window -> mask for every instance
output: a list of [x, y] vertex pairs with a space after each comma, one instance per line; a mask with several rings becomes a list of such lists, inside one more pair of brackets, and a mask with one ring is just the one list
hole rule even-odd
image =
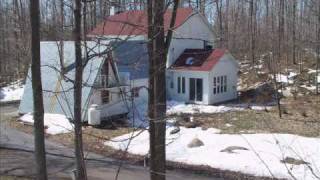
[[220, 85], [220, 92], [223, 93], [224, 92], [223, 89], [224, 85], [224, 81], [223, 76], [220, 76], [220, 82], [221, 80]]
[[109, 103], [111, 101], [111, 97], [108, 90], [102, 90], [101, 93], [101, 98], [102, 104]]
[[132, 96], [135, 97], [139, 97], [139, 92], [140, 88], [139, 87], [136, 87], [132, 88], [131, 92], [132, 90]]
[[227, 76], [220, 76], [216, 77], [213, 77], [213, 94], [217, 94], [227, 92]]
[[213, 94], [216, 94], [216, 77], [213, 77]]
[[178, 87], [177, 91], [180, 95], [180, 93], [184, 94], [185, 92], [185, 77], [178, 77], [177, 80], [177, 89]]
[[181, 91], [181, 77], [178, 77], [177, 80], [177, 90], [179, 94]]
[[182, 92], [184, 95], [185, 91], [185, 77], [182, 77]]
[[170, 84], [170, 88], [173, 89], [174, 87], [174, 83], [171, 79]]
[[224, 76], [224, 92], [227, 92], [227, 76]]
[[196, 79], [196, 100], [198, 101], [202, 101], [203, 91], [203, 80], [201, 79]]
[[193, 65], [194, 63], [194, 58], [193, 57], [189, 57], [186, 59], [186, 63], [184, 64], [189, 65]]
[[223, 91], [223, 84], [224, 80], [223, 82], [223, 76], [221, 76], [220, 78], [221, 80], [221, 84], [220, 82], [221, 88], [221, 94]]

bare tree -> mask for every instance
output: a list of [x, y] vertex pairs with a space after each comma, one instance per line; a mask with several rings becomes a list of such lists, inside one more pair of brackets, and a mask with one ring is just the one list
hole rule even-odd
[[148, 36], [149, 40], [148, 49], [150, 61], [149, 82], [149, 107], [148, 113], [150, 120], [150, 126], [149, 130], [150, 136], [150, 176], [152, 180], [164, 180], [166, 167], [165, 159], [165, 145], [166, 123], [165, 119], [166, 113], [166, 90], [165, 74], [166, 62], [162, 60], [166, 58], [172, 37], [179, 0], [175, 0], [174, 3], [170, 25], [166, 38], [164, 32], [164, 0], [156, 1], [148, 0]]
[[318, 9], [317, 13], [318, 17], [317, 16], [318, 21], [317, 26], [317, 33], [316, 50], [316, 56], [317, 54], [316, 62], [317, 60], [316, 65], [316, 75], [315, 79], [316, 87], [316, 94], [319, 94], [319, 86], [320, 76], [319, 72], [320, 64], [320, 2], [318, 2]]
[[164, 0], [154, 1], [148, 0], [148, 9], [153, 9], [147, 11], [153, 13], [147, 16], [152, 18], [147, 21], [149, 22], [148, 26], [152, 26], [152, 31], [147, 35], [153, 39], [149, 39], [153, 45], [150, 45], [148, 50], [151, 54], [150, 61], [150, 72], [149, 76], [150, 81], [149, 90], [149, 111], [150, 125], [149, 129], [150, 139], [150, 178], [153, 180], [165, 180], [165, 156], [165, 127], [166, 123], [165, 121], [166, 103], [165, 80], [165, 61], [162, 60], [165, 59], [165, 51], [164, 53], [165, 46], [164, 23], [163, 19], [164, 7]]
[[81, 48], [81, 0], [75, 0], [74, 16], [75, 22], [74, 30], [75, 52], [75, 71], [74, 94], [74, 123], [75, 143], [75, 147], [76, 169], [76, 180], [86, 180], [87, 178], [86, 170], [85, 165], [83, 149], [82, 130], [82, 111], [81, 109], [82, 105], [81, 100], [82, 102], [82, 84], [83, 64]]
[[61, 73], [63, 74], [65, 72], [64, 57], [64, 37], [63, 39], [64, 35], [64, 1], [62, 0], [60, 0], [60, 41], [59, 45], [60, 51], [59, 49], [60, 56], [59, 60], [60, 58]]
[[44, 110], [43, 106], [42, 85], [41, 79], [40, 58], [40, 25], [39, 0], [30, 0], [30, 17], [32, 33], [32, 42], [31, 46], [32, 54], [32, 67], [31, 65], [32, 85], [33, 92], [34, 126], [35, 155], [36, 163], [36, 179], [41, 180], [47, 180], [47, 173], [45, 151], [44, 128]]
[[293, 0], [292, 18], [292, 44], [293, 42], [292, 47], [292, 58], [293, 64], [296, 64], [296, 22], [297, 6], [297, 0]]
[[219, 45], [217, 46], [221, 47], [224, 47], [224, 36], [223, 27], [222, 12], [222, 0], [217, 0], [215, 1], [216, 7], [217, 15], [219, 26], [218, 24], [219, 28]]

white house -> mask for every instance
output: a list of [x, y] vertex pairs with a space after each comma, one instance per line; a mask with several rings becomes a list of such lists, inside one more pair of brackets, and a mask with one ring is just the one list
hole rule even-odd
[[[176, 18], [172, 40], [169, 49], [167, 61], [167, 67], [170, 67], [174, 61], [178, 58], [183, 51], [188, 48], [203, 48], [204, 44], [213, 46], [214, 38], [214, 34], [211, 27], [206, 18], [199, 13], [194, 11], [190, 8], [178, 8]], [[147, 40], [148, 25], [147, 22], [147, 12], [140, 10], [132, 10], [123, 12], [107, 17], [104, 22], [100, 23], [97, 27], [90, 32], [88, 36], [94, 38], [98, 38], [102, 41], [127, 40]], [[165, 12], [164, 17], [164, 23], [165, 33], [167, 32], [170, 24], [171, 16], [172, 12], [170, 9]]]
[[213, 49], [206, 48], [202, 49], [186, 49], [184, 51], [167, 71], [167, 89], [168, 99], [190, 103], [207, 104], [211, 104], [231, 100], [237, 98], [237, 88], [236, 88], [238, 76], [238, 63], [227, 50], [219, 49]]
[[[237, 62], [227, 50], [222, 50], [218, 49], [212, 50], [214, 38], [214, 34], [211, 27], [206, 18], [199, 13], [194, 11], [190, 8], [178, 8], [173, 38], [170, 45], [166, 62], [167, 70], [167, 91], [168, 99], [191, 103], [212, 104], [237, 98], [236, 88], [238, 68]], [[143, 41], [147, 40], [147, 15], [145, 11], [133, 10], [135, 11], [126, 11], [109, 17], [90, 33], [90, 37], [97, 37], [103, 40], [110, 40]], [[172, 11], [168, 10], [164, 16], [164, 21], [165, 33], [168, 30]], [[134, 80], [142, 83], [135, 83], [135, 87], [148, 85], [148, 79], [140, 80]], [[132, 53], [131, 57], [136, 57], [136, 53], [130, 51], [130, 49], [126, 49], [126, 52], [122, 51], [124, 53]], [[113, 62], [117, 63], [121, 63], [116, 58]], [[147, 102], [147, 97], [138, 97], [143, 99]]]
[[[100, 111], [99, 118], [104, 119], [129, 113], [129, 117], [140, 121], [135, 126], [142, 125], [147, 118], [149, 66], [149, 61], [147, 49], [147, 11], [132, 10], [116, 14], [108, 17], [92, 31], [87, 35], [94, 40], [87, 43], [91, 53], [103, 52], [111, 47], [110, 54], [97, 56], [85, 66], [83, 78], [86, 85], [83, 89], [82, 105], [84, 121], [90, 119], [88, 109], [92, 104]], [[212, 104], [236, 98], [236, 90], [238, 66], [236, 61], [227, 50], [213, 49], [214, 34], [211, 27], [205, 17], [189, 8], [178, 8], [172, 41], [170, 45], [166, 62], [167, 71], [166, 76], [168, 100], [182, 101], [189, 103]], [[58, 42], [41, 42], [42, 63], [56, 68], [41, 68], [46, 79], [43, 83], [47, 91], [44, 96], [45, 112], [59, 114], [64, 114], [68, 117], [73, 117], [70, 108], [73, 104], [70, 97], [73, 97], [72, 82], [74, 75], [74, 42], [66, 42], [64, 47], [66, 71], [64, 75], [69, 78], [64, 78], [61, 73], [56, 71], [59, 67]], [[33, 111], [32, 102], [29, 100], [32, 94], [31, 87], [31, 80], [28, 79], [19, 112], [26, 113]], [[164, 28], [167, 33], [169, 26], [172, 12], [168, 9], [164, 15]], [[130, 111], [130, 109], [138, 110], [136, 112]]]

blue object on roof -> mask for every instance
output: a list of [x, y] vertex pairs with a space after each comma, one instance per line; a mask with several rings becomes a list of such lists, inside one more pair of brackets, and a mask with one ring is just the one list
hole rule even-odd
[[[73, 89], [73, 85], [75, 70], [73, 66], [75, 59], [75, 51], [74, 42], [70, 41], [64, 41], [64, 62], [66, 67], [69, 67], [67, 73], [64, 75], [68, 78], [63, 78], [59, 71], [60, 66], [58, 46], [59, 42], [41, 42], [41, 70], [44, 106], [45, 113], [58, 114], [64, 114], [68, 118], [73, 119], [73, 110], [74, 104]], [[82, 112], [83, 120], [87, 121], [87, 110], [91, 95], [93, 91], [93, 86], [105, 58], [100, 56], [98, 56], [89, 60], [89, 61], [83, 71], [82, 105]], [[19, 108], [19, 113], [25, 114], [26, 113], [33, 112], [33, 98], [31, 80], [31, 69], [29, 68], [28, 74], [26, 80], [26, 84]], [[105, 49], [100, 47], [94, 42], [87, 42], [88, 47], [97, 51], [102, 51]], [[82, 48], [83, 53], [85, 48]]]
[[146, 41], [136, 40], [129, 41], [117, 42], [112, 42], [111, 45], [113, 48], [113, 54], [114, 62], [115, 60], [119, 73], [123, 72], [130, 73], [130, 80], [148, 78], [149, 76], [149, 57], [148, 52], [147, 45]]

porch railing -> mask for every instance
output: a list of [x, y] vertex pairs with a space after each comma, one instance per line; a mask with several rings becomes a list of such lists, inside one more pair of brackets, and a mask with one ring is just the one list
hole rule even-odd
[[97, 78], [95, 85], [96, 88], [109, 88], [121, 86], [128, 86], [129, 84], [129, 75], [125, 73], [121, 73], [120, 75], [119, 73], [119, 83], [115, 77], [106, 75], [99, 75]]

